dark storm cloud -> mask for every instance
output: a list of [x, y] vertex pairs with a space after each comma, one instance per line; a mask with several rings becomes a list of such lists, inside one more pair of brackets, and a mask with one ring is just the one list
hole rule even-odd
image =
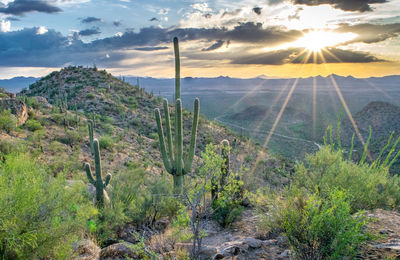
[[89, 36], [99, 34], [101, 33], [100, 29], [98, 27], [94, 27], [96, 28], [87, 29], [79, 31], [79, 35], [84, 36]]
[[80, 22], [85, 23], [89, 23], [98, 22], [102, 22], [104, 21], [100, 18], [94, 17], [87, 17], [81, 20], [83, 21]]
[[7, 20], [14, 21], [20, 21], [20, 19], [16, 17], [7, 17]]
[[[296, 63], [301, 62], [293, 57], [300, 52], [297, 48], [253, 55], [240, 53], [220, 53], [211, 51], [233, 42], [247, 43], [250, 47], [254, 44], [264, 46], [272, 46], [295, 40], [302, 35], [302, 31], [288, 30], [277, 27], [264, 28], [261, 24], [247, 23], [242, 23], [231, 29], [221, 28], [167, 28], [151, 27], [143, 28], [137, 32], [130, 30], [119, 36], [115, 36], [97, 40], [87, 43], [81, 41], [79, 36], [88, 36], [97, 34], [101, 31], [96, 27], [79, 32], [67, 37], [56, 31], [49, 29], [47, 33], [37, 34], [38, 28], [26, 28], [22, 30], [0, 33], [0, 66], [18, 66], [49, 67], [64, 66], [64, 64], [89, 65], [95, 63], [102, 67], [121, 66], [122, 60], [134, 57], [139, 54], [128, 50], [147, 51], [154, 51], [167, 49], [166, 44], [170, 44], [173, 37], [177, 36], [182, 43], [192, 40], [206, 40], [215, 43], [199, 52], [184, 53], [187, 58], [201, 60], [229, 60], [233, 63], [240, 64], [270, 64], [277, 65], [287, 63]], [[344, 62], [374, 62], [380, 60], [366, 53], [347, 51], [336, 49], [329, 49], [336, 57]], [[326, 54], [327, 62], [336, 62], [332, 57]]]
[[61, 9], [55, 6], [51, 5], [48, 1], [37, 0], [31, 1], [33, 0], [16, 0], [0, 7], [0, 13], [9, 14], [20, 16], [24, 15], [25, 13], [37, 11], [37, 12], [50, 13], [56, 13], [62, 11]]
[[152, 18], [148, 20], [152, 22], [155, 21], [159, 21], [159, 19], [155, 17]]
[[314, 63], [318, 64], [327, 63], [365, 63], [378, 62], [385, 61], [375, 57], [369, 53], [349, 50], [345, 50], [336, 48], [329, 48], [325, 50], [322, 50], [322, 59], [320, 55], [316, 55], [316, 60], [314, 60], [313, 55], [308, 55], [308, 52], [303, 52], [303, 49], [295, 48], [290, 49], [273, 51], [262, 54], [254, 55], [243, 55], [234, 57], [231, 61], [232, 64], [247, 64], [270, 65], [281, 65], [290, 63], [295, 64], [309, 64]]
[[328, 4], [337, 9], [340, 9], [344, 11], [355, 11], [359, 12], [372, 11], [370, 4], [378, 4], [385, 3], [388, 1], [386, 0], [292, 0], [290, 1], [294, 4], [301, 4], [305, 5], [314, 6], [325, 4]]
[[258, 15], [261, 15], [262, 8], [258, 7], [255, 7], [251, 10], [254, 10], [252, 11]]
[[358, 36], [350, 42], [355, 42], [374, 43], [386, 40], [394, 37], [398, 37], [400, 34], [400, 23], [386, 24], [376, 24], [362, 23], [364, 24], [351, 25], [345, 24], [341, 24], [336, 31], [340, 33], [347, 33], [349, 32], [356, 33]]
[[218, 49], [223, 45], [225, 41], [219, 40], [207, 48], [203, 48], [202, 51], [210, 51]]

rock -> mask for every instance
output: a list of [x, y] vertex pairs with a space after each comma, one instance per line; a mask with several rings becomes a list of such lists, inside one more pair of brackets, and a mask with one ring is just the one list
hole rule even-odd
[[154, 224], [154, 228], [158, 231], [163, 231], [168, 227], [169, 223], [169, 222], [168, 218], [164, 218], [157, 220]]
[[118, 233], [118, 237], [123, 240], [134, 244], [140, 241], [138, 239], [138, 234], [135, 226], [131, 225], [132, 224], [128, 224], [124, 226], [123, 226], [119, 232]]
[[230, 241], [232, 240], [232, 234], [229, 233], [224, 236], [225, 240]]
[[286, 250], [282, 252], [279, 256], [280, 257], [288, 257], [290, 254], [290, 250]]
[[286, 245], [288, 241], [286, 237], [284, 236], [280, 236], [278, 237], [277, 238], [277, 244], [280, 246], [284, 246]]
[[41, 96], [34, 96], [34, 97], [39, 104], [46, 108], [47, 108], [51, 109], [52, 107], [53, 106], [49, 103], [48, 103], [47, 99]]
[[219, 253], [215, 255], [214, 256], [212, 259], [212, 260], [216, 260], [223, 259], [226, 257], [220, 253]]
[[24, 124], [28, 118], [27, 108], [24, 102], [20, 100], [10, 98], [0, 99], [0, 110], [10, 110], [12, 114], [16, 117], [18, 121], [17, 125], [19, 126]]
[[245, 254], [247, 251], [249, 246], [246, 244], [235, 244], [228, 247], [223, 250], [222, 250], [221, 254], [225, 256], [225, 257], [229, 256], [227, 257], [233, 256], [237, 256], [241, 254]]
[[137, 255], [137, 254], [129, 247], [134, 245], [133, 244], [126, 242], [122, 242], [124, 243], [116, 243], [102, 249], [100, 253], [100, 259], [128, 259], [126, 258], [135, 259], [140, 259]]
[[245, 207], [251, 207], [252, 205], [248, 197], [246, 197], [241, 201], [241, 205]]
[[[210, 259], [217, 254], [217, 250], [215, 247], [209, 246], [202, 246], [199, 253], [199, 258], [202, 259]], [[176, 248], [180, 248], [184, 249], [189, 253], [193, 252], [192, 251], [193, 245], [192, 243], [176, 243], [175, 246]]]
[[250, 246], [248, 247], [255, 248], [260, 248], [262, 246], [262, 242], [261, 240], [250, 237], [246, 238], [244, 240], [245, 245], [246, 244]]
[[99, 259], [100, 253], [100, 249], [93, 241], [84, 239], [86, 240], [84, 240], [80, 241], [74, 245], [73, 258], [73, 259], [80, 260], [92, 260]]
[[[88, 183], [88, 186], [87, 190], [89, 194], [91, 200], [95, 203], [96, 203], [96, 187], [90, 183]], [[104, 200], [105, 202], [109, 202], [110, 200], [108, 194], [106, 190], [104, 190]], [[107, 187], [109, 187], [108, 185]]]

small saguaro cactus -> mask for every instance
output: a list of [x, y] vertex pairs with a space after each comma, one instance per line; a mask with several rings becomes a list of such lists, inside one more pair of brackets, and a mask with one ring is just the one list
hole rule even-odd
[[156, 107], [155, 114], [160, 145], [160, 149], [164, 166], [166, 168], [167, 172], [173, 175], [174, 183], [174, 194], [181, 194], [183, 191], [183, 180], [184, 174], [190, 173], [194, 157], [196, 145], [198, 123], [199, 119], [200, 102], [198, 98], [195, 99], [194, 104], [194, 114], [192, 126], [192, 130], [188, 154], [185, 159], [183, 155], [183, 127], [182, 104], [180, 97], [180, 72], [179, 51], [178, 40], [175, 36], [174, 40], [175, 60], [176, 77], [175, 80], [175, 137], [173, 141], [171, 127], [169, 109], [168, 100], [164, 98], [163, 103], [166, 127], [167, 145], [165, 143], [163, 128], [161, 120], [160, 110]]
[[103, 206], [105, 201], [105, 196], [107, 201], [108, 199], [107, 195], [105, 195], [105, 189], [109, 183], [111, 179], [112, 176], [109, 172], [106, 176], [105, 181], [102, 180], [101, 158], [100, 155], [99, 141], [95, 138], [93, 142], [94, 147], [95, 167], [95, 174], [96, 172], [95, 180], [92, 173], [90, 164], [88, 163], [85, 164], [85, 168], [88, 179], [91, 184], [95, 186], [96, 190], [96, 204], [99, 206]]
[[94, 154], [94, 143], [93, 145], [94, 137], [94, 124], [92, 120], [88, 120], [88, 129], [89, 135], [90, 149], [92, 154]]
[[218, 194], [219, 188], [223, 190], [226, 180], [230, 173], [230, 145], [228, 140], [225, 139], [220, 143], [221, 147], [221, 155], [223, 160], [223, 164], [221, 166], [221, 175], [219, 181], [215, 178], [212, 179], [212, 187], [211, 191], [213, 200], [218, 198]]

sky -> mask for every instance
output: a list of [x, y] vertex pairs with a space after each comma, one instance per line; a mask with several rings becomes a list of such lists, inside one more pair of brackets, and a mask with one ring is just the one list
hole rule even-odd
[[336, 74], [344, 76], [367, 77], [400, 74], [400, 0], [209, 0], [19, 0], [0, 0], [0, 78], [10, 78], [16, 76], [43, 76], [54, 70], [71, 65], [96, 66], [117, 75], [148, 76], [160, 78], [170, 78], [174, 76], [173, 50], [172, 39], [177, 36], [180, 42], [182, 77], [209, 77], [226, 76], [244, 78], [258, 77], [275, 78], [292, 78]]

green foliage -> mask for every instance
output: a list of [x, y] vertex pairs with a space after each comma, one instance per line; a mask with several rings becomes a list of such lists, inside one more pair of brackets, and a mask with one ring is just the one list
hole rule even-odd
[[17, 125], [17, 120], [15, 116], [11, 114], [12, 113], [8, 110], [2, 110], [4, 111], [0, 111], [0, 130], [5, 131], [8, 133], [16, 129]]
[[224, 170], [229, 168], [224, 164], [228, 161], [218, 151], [220, 148], [212, 144], [208, 144], [205, 150], [202, 154], [202, 163], [199, 167], [199, 171], [197, 180], [192, 180], [191, 196], [195, 195], [199, 191], [194, 187], [200, 187], [198, 183], [203, 181], [208, 178], [210, 181], [206, 187], [206, 191], [212, 191], [215, 187], [210, 179], [223, 180], [223, 185], [220, 185], [218, 191], [218, 198], [215, 194], [212, 199], [213, 200], [214, 217], [221, 225], [226, 226], [233, 222], [236, 218], [242, 212], [243, 208], [241, 205], [243, 183], [240, 179], [241, 173], [231, 173], [228, 175]]
[[43, 128], [40, 122], [34, 119], [29, 119], [25, 122], [24, 127], [30, 131], [35, 132], [33, 131], [41, 130]]
[[303, 198], [301, 194], [294, 197], [289, 200], [286, 208], [283, 212], [283, 229], [297, 257], [301, 259], [343, 259], [343, 257], [353, 257], [357, 253], [356, 248], [358, 245], [367, 240], [370, 236], [362, 231], [366, 223], [366, 219], [361, 212], [356, 216], [352, 216], [350, 204], [348, 197], [344, 191], [334, 190], [326, 197], [320, 197], [318, 194], [310, 195], [308, 199]]
[[96, 220], [97, 224], [97, 238], [101, 241], [111, 238], [117, 238], [115, 231], [126, 223], [134, 223], [138, 226], [145, 225], [151, 226], [159, 219], [163, 217], [171, 217], [175, 216], [180, 204], [172, 197], [166, 196], [171, 189], [172, 184], [168, 179], [166, 175], [162, 175], [161, 178], [157, 176], [152, 176], [148, 174], [142, 169], [132, 165], [127, 172], [120, 172], [115, 176], [112, 189], [109, 191], [110, 203], [105, 205], [100, 212], [99, 218]]
[[360, 164], [344, 159], [341, 151], [333, 151], [330, 147], [324, 146], [314, 155], [308, 155], [305, 160], [305, 163], [298, 163], [295, 169], [294, 179], [293, 184], [298, 187], [313, 192], [318, 189], [322, 198], [328, 198], [331, 190], [339, 188], [344, 190], [349, 196], [351, 208], [354, 212], [360, 209], [387, 208], [397, 207], [400, 199], [399, 177], [390, 175], [387, 167], [375, 167], [365, 163]]
[[106, 149], [111, 151], [113, 148], [115, 143], [112, 137], [108, 135], [106, 135], [101, 137], [100, 136], [99, 142], [101, 150], [102, 149]]
[[45, 167], [39, 164], [27, 154], [9, 154], [4, 162], [0, 163], [0, 259], [34, 259], [38, 258], [61, 259], [69, 259], [73, 242], [77, 241], [86, 228], [86, 219], [96, 214], [96, 210], [91, 206], [83, 196], [84, 186], [78, 183], [66, 188], [65, 177], [53, 178], [49, 176]]

